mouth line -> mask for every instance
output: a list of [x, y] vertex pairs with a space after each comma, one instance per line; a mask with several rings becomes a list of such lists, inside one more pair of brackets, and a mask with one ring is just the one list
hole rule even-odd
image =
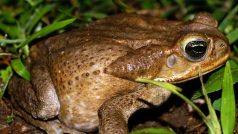
[[[172, 81], [169, 83], [175, 84], [182, 83], [190, 80], [195, 79], [199, 77], [199, 74], [198, 74], [194, 76], [183, 80], [176, 81]], [[201, 76], [205, 75], [221, 67], [222, 66], [224, 65], [222, 64], [210, 70], [208, 70], [206, 71], [201, 73]], [[168, 80], [168, 82], [169, 82], [169, 81]]]
[[[153, 80], [167, 82], [174, 84], [182, 83], [188, 81], [199, 77], [199, 71], [197, 68], [196, 70], [194, 69], [193, 71], [197, 71], [197, 74], [191, 75], [191, 77], [187, 77], [186, 79], [186, 75], [184, 79], [183, 77], [172, 79], [160, 78], [156, 78]], [[216, 67], [212, 67], [210, 65], [210, 67], [208, 66], [203, 69], [207, 71], [205, 71], [201, 70], [202, 73], [201, 74], [202, 76], [207, 74], [219, 68], [224, 65], [227, 60], [228, 60], [229, 56], [229, 55], [230, 54], [226, 55], [219, 60], [219, 61], [214, 63], [213, 65], [216, 65]]]

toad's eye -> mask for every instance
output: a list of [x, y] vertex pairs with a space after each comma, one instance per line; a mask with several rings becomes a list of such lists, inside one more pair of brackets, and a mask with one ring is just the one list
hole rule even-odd
[[201, 40], [193, 40], [195, 41], [191, 41], [186, 44], [185, 43], [184, 50], [184, 51], [190, 60], [196, 61], [201, 59], [202, 58], [203, 58], [207, 51], [208, 45], [209, 44], [205, 41]]
[[204, 60], [206, 55], [207, 55], [208, 49], [210, 48], [209, 45], [209, 39], [205, 36], [200, 34], [192, 33], [194, 34], [189, 34], [182, 37], [179, 42], [182, 52], [185, 57], [186, 58], [191, 61], [200, 61]]

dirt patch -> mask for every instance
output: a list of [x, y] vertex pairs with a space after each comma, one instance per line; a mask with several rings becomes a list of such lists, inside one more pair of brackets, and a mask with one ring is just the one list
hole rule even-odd
[[5, 99], [0, 99], [0, 133], [3, 134], [31, 134], [33, 133], [42, 134], [44, 133], [35, 127], [27, 123], [22, 119], [14, 114], [15, 112], [8, 100], [4, 98]]

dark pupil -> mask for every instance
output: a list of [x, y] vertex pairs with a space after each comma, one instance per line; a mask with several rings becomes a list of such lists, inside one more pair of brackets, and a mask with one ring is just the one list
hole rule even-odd
[[189, 57], [190, 58], [194, 60], [197, 60], [201, 58], [205, 55], [207, 48], [207, 42], [203, 41], [192, 41], [188, 43], [185, 48], [185, 51]]

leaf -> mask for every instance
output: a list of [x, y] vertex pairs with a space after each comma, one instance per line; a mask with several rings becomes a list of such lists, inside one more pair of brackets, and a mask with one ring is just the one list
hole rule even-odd
[[187, 11], [186, 4], [185, 0], [175, 0], [175, 1], [178, 5], [180, 7], [180, 11], [185, 14]]
[[235, 16], [238, 11], [238, 5], [236, 5], [229, 13], [221, 23], [219, 26], [219, 30], [224, 31], [226, 27], [230, 24], [230, 22], [234, 16]]
[[119, 7], [119, 9], [120, 9], [127, 13], [134, 13], [136, 10], [131, 7], [123, 2], [121, 1], [123, 0], [113, 0], [113, 3]]
[[238, 28], [236, 28], [226, 36], [228, 39], [230, 44], [231, 44], [238, 40]]
[[238, 55], [238, 49], [236, 45], [233, 45], [233, 49], [236, 55]]
[[30, 73], [26, 68], [22, 62], [20, 58], [16, 59], [12, 59], [11, 61], [11, 65], [13, 69], [16, 73], [22, 77], [27, 80], [30, 80]]
[[53, 4], [49, 4], [49, 5], [44, 6], [37, 9], [34, 10], [36, 10], [32, 16], [30, 18], [25, 27], [27, 32], [27, 34], [31, 34], [30, 33], [40, 19], [47, 13], [52, 10], [54, 6]]
[[174, 93], [175, 92], [181, 92], [182, 90], [182, 89], [174, 85], [167, 82], [158, 81], [154, 80], [139, 78], [137, 78], [136, 81], [139, 82], [153, 84], [165, 89], [167, 89], [172, 92]]
[[207, 123], [205, 122], [207, 125], [208, 126], [209, 134], [221, 134], [221, 128], [220, 124], [218, 120], [218, 118], [215, 111], [212, 106], [211, 101], [207, 94], [207, 92], [203, 83], [203, 79], [202, 75], [201, 66], [199, 68], [199, 74], [202, 88], [202, 92], [203, 94], [208, 108], [209, 114], [206, 118]]
[[44, 0], [26, 0], [31, 6], [35, 6], [42, 2]]
[[24, 41], [24, 39], [0, 39], [0, 43], [5, 43], [10, 44], [19, 43]]
[[106, 17], [107, 15], [103, 13], [95, 12], [87, 12], [83, 14], [84, 17], [89, 18], [101, 19]]
[[7, 116], [6, 121], [8, 124], [12, 123], [14, 121], [15, 117], [13, 113], [12, 114]]
[[233, 82], [231, 73], [232, 74], [230, 66], [230, 62], [228, 61], [226, 64], [224, 76], [222, 86], [222, 92], [221, 109], [221, 121], [223, 134], [232, 134], [234, 129], [235, 123], [235, 119], [236, 109], [235, 100], [234, 91]]
[[6, 69], [2, 70], [0, 70], [0, 76], [1, 80], [0, 89], [0, 99], [1, 99], [5, 91], [9, 81], [13, 74], [11, 67], [12, 66], [8, 66]]
[[165, 128], [145, 128], [147, 129], [143, 129], [131, 132], [130, 134], [176, 134], [176, 133], [172, 131]]
[[221, 98], [218, 99], [213, 102], [213, 108], [219, 111], [221, 110]]
[[147, 1], [143, 0], [138, 0], [140, 4], [143, 9], [153, 9], [155, 7], [156, 1], [157, 0], [145, 0]]
[[216, 8], [212, 14], [213, 17], [218, 21], [219, 21], [224, 17], [225, 13], [224, 11], [219, 8], [217, 10]]
[[3, 9], [0, 13], [0, 18], [4, 20], [4, 22], [11, 23], [11, 24], [16, 22], [16, 21], [12, 13], [13, 12], [7, 11], [3, 11]]
[[0, 24], [0, 30], [9, 35], [10, 37], [15, 38], [19, 36], [20, 32], [20, 30], [18, 26], [14, 25], [8, 25], [1, 23]]
[[39, 31], [35, 33], [30, 36], [23, 42], [17, 46], [16, 47], [16, 48], [20, 48], [25, 46], [25, 45], [29, 43], [33, 40], [37, 38], [41, 38], [40, 37], [48, 35], [48, 34], [60, 29], [70, 24], [77, 19], [75, 18], [70, 18], [72, 19], [68, 19], [66, 20], [53, 23], [43, 28]]
[[[217, 91], [219, 91], [221, 89], [223, 76], [224, 72], [224, 68], [222, 68], [212, 74], [208, 79], [206, 83], [205, 82], [205, 86], [207, 93], [211, 93]], [[237, 83], [238, 81], [238, 64], [232, 60], [230, 60], [231, 69], [233, 80], [233, 84]], [[197, 89], [199, 90], [196, 90], [192, 97], [192, 99], [196, 99], [202, 96], [202, 94], [201, 90]]]

